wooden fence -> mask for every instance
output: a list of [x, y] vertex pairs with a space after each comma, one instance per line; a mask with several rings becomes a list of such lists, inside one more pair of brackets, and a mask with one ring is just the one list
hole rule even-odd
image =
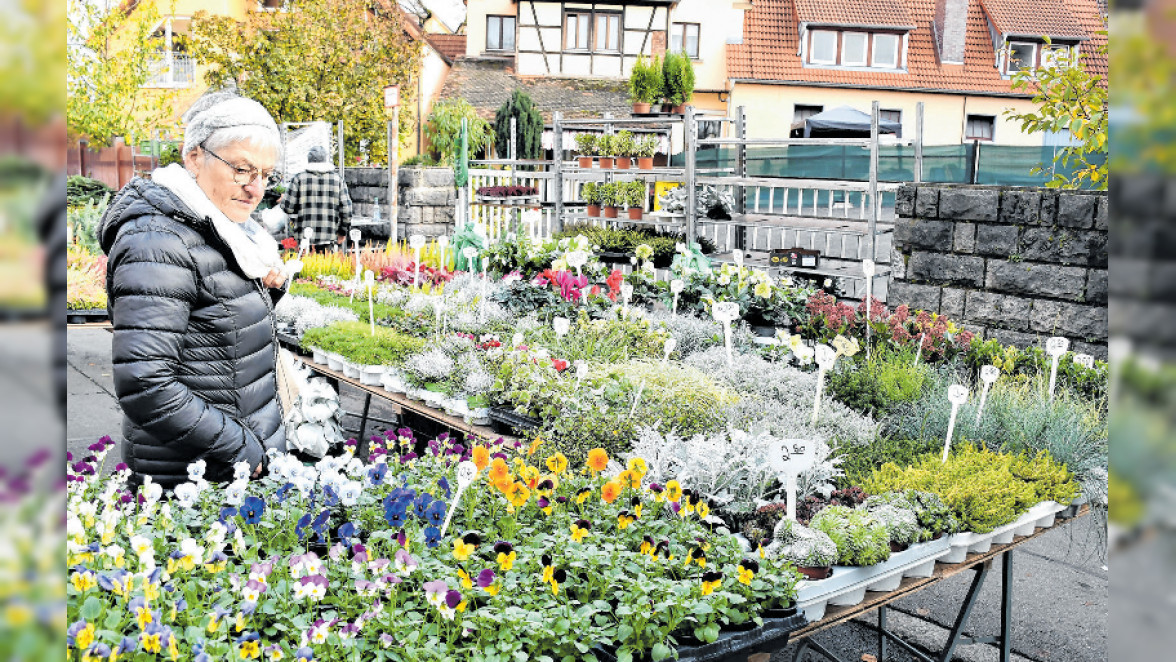
[[101, 181], [115, 189], [120, 189], [138, 174], [150, 172], [156, 164], [155, 158], [150, 155], [136, 154], [134, 148], [125, 144], [121, 139], [116, 139], [114, 146], [95, 149], [90, 148], [83, 142], [71, 145], [67, 152], [67, 175], [80, 174]]

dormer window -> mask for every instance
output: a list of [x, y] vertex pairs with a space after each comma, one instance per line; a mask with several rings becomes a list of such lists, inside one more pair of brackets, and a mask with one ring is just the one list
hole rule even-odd
[[807, 30], [807, 36], [803, 43], [806, 50], [804, 61], [806, 65], [827, 67], [831, 66], [860, 69], [900, 70], [904, 68], [906, 40], [902, 32], [868, 32], [856, 30], [836, 30], [823, 28]]
[[1010, 75], [1025, 69], [1032, 69], [1036, 67], [1037, 59], [1037, 44], [1029, 42], [1010, 42], [1007, 50], [1006, 67], [1005, 73]]

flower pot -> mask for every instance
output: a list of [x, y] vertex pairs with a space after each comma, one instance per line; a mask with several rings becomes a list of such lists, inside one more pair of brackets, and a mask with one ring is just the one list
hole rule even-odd
[[382, 383], [385, 390], [391, 393], [404, 393], [407, 387], [399, 373], [394, 373], [390, 370], [382, 377]]
[[581, 168], [592, 168], [593, 164], [593, 156], [578, 156], [578, 166]]
[[627, 211], [628, 218], [631, 220], [641, 220], [643, 217], [643, 208], [639, 207], [630, 207]]
[[612, 169], [614, 166], [614, 157], [608, 157], [602, 156], [599, 158], [600, 168], [605, 169]]
[[326, 357], [328, 361], [328, 368], [335, 371], [341, 371], [343, 368], [343, 356], [333, 352], [328, 352]]
[[727, 623], [720, 626], [720, 631], [731, 632], [738, 632], [749, 631], [759, 627], [754, 620], [750, 619], [741, 623]]
[[797, 567], [797, 570], [808, 579], [813, 580], [819, 580], [826, 579], [831, 576], [832, 572], [831, 566], [817, 567]]
[[490, 411], [489, 407], [481, 407], [477, 408], [469, 408], [469, 421], [474, 425], [485, 426], [491, 424]]
[[686, 105], [685, 103], [672, 107], [671, 114], [684, 115], [686, 111]]
[[631, 157], [625, 156], [621, 156], [616, 158], [615, 169], [630, 169], [632, 165]]
[[763, 618], [789, 618], [796, 615], [798, 610], [794, 605], [786, 608], [771, 608], [765, 609], [762, 613]]
[[635, 102], [632, 106], [632, 110], [633, 114], [649, 114], [651, 105], [649, 103], [639, 102]]
[[385, 366], [381, 365], [362, 365], [360, 371], [360, 382], [365, 385], [377, 386], [381, 384], [382, 378], [385, 372]]
[[909, 544], [901, 544], [893, 542], [889, 542], [891, 553], [899, 553], [904, 551], [909, 548]]
[[614, 206], [604, 206], [603, 209], [603, 216], [606, 218], [618, 218], [619, 208]]
[[591, 217], [599, 217], [601, 213], [601, 206], [598, 204], [590, 204], [586, 206], [586, 214]]
[[752, 325], [752, 331], [757, 337], [774, 338], [776, 334], [776, 329], [774, 326]]
[[344, 376], [350, 379], [359, 379], [360, 375], [360, 365], [350, 360], [344, 359], [342, 369]]
[[649, 170], [653, 169], [653, 157], [637, 157], [637, 163], [639, 170]]
[[327, 352], [317, 347], [312, 347], [311, 350], [313, 363], [320, 365], [327, 365], [328, 363]]
[[667, 102], [660, 105], [660, 111], [663, 113], [671, 113], [674, 107], [672, 104]]

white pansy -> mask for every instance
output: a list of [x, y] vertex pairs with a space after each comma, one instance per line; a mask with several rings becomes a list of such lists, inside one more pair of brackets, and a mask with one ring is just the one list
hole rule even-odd
[[204, 476], [206, 469], [206, 463], [204, 459], [200, 459], [189, 464], [187, 468], [187, 472], [190, 480], [193, 482], [197, 482]]
[[348, 481], [342, 485], [339, 491], [339, 495], [342, 505], [349, 507], [355, 506], [362, 492], [362, 484], [356, 481]]
[[245, 460], [241, 460], [233, 465], [234, 481], [247, 480], [252, 472], [252, 468], [249, 462]]
[[247, 485], [247, 481], [237, 480], [229, 485], [225, 490], [225, 503], [231, 506], [239, 506], [244, 499]]
[[199, 491], [196, 485], [190, 482], [186, 482], [176, 486], [174, 492], [175, 502], [180, 506], [186, 508], [192, 508], [196, 501], [199, 495]]

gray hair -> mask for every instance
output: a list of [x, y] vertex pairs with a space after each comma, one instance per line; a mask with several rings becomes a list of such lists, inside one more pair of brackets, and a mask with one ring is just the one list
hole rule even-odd
[[310, 148], [307, 153], [307, 162], [322, 163], [326, 161], [326, 151], [324, 147], [316, 145]]
[[250, 142], [261, 147], [272, 149], [280, 155], [281, 141], [277, 126], [269, 112], [257, 102], [230, 92], [216, 92], [200, 97], [182, 117], [186, 125], [183, 152], [184, 156], [203, 145], [214, 150], [239, 142]]

